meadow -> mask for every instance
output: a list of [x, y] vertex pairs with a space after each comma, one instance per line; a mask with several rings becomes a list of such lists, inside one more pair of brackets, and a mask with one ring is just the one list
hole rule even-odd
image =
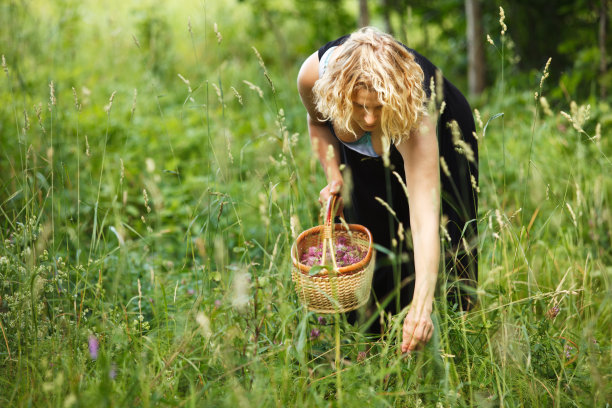
[[[479, 239], [480, 266], [477, 307], [465, 314], [449, 307], [440, 294], [434, 308], [435, 335], [425, 349], [409, 356], [400, 352], [402, 316], [384, 316], [387, 331], [383, 337], [369, 337], [338, 315], [317, 316], [299, 304], [291, 279], [290, 249], [298, 233], [321, 222], [318, 195], [326, 181], [317, 159], [311, 152], [304, 111], [294, 83], [301, 61], [315, 50], [301, 48], [299, 20], [262, 33], [250, 8], [242, 2], [131, 5], [127, 2], [111, 2], [113, 6], [63, 1], [4, 2], [0, 7], [0, 53], [2, 57], [0, 107], [0, 407], [159, 406], [217, 406], [606, 407], [612, 400], [612, 211], [611, 100], [542, 99], [558, 88], [547, 80], [547, 67], [512, 82], [512, 51], [499, 31], [492, 32], [488, 52], [498, 55], [498, 78], [482, 97], [473, 100], [480, 154]], [[438, 292], [443, 293], [447, 284], [441, 273]]]

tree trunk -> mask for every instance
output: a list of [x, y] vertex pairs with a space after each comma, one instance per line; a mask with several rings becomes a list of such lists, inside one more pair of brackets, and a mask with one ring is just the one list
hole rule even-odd
[[484, 47], [481, 12], [480, 5], [480, 0], [466, 0], [465, 5], [467, 29], [468, 65], [468, 75], [469, 93], [473, 96], [480, 95], [485, 87], [485, 70]]
[[365, 27], [369, 25], [370, 23], [370, 18], [368, 6], [368, 1], [366, 0], [359, 0], [359, 26], [361, 27]]
[[600, 61], [599, 69], [600, 81], [600, 95], [601, 99], [605, 99], [607, 94], [606, 84], [604, 79], [607, 72], [606, 49], [606, 43], [607, 35], [606, 31], [607, 27], [607, 0], [601, 0], [599, 28], [598, 43], [599, 41]]
[[382, 0], [382, 9], [383, 17], [385, 24], [385, 30], [388, 34], [393, 35], [393, 29], [391, 21], [391, 5], [389, 1], [390, 0]]

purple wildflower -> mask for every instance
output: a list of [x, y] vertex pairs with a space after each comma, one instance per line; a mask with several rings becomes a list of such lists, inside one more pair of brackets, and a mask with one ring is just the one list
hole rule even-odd
[[367, 353], [365, 351], [361, 351], [358, 353], [357, 360], [359, 362], [361, 362], [365, 360], [367, 356]]
[[88, 344], [90, 356], [92, 360], [96, 360], [98, 356], [99, 344], [98, 340], [95, 335], [90, 335], [88, 339]]
[[193, 296], [195, 292], [195, 290], [191, 288], [189, 288], [187, 289], [187, 293], [189, 296]]
[[[354, 264], [362, 260], [366, 253], [356, 246], [348, 245], [345, 237], [339, 237], [336, 242], [335, 255], [338, 266], [343, 267]], [[318, 246], [311, 246], [301, 255], [300, 260], [301, 263], [307, 266], [311, 266], [321, 264], [322, 259], [322, 247], [320, 243]], [[322, 263], [330, 263], [331, 259], [325, 259]]]
[[320, 335], [320, 330], [319, 330], [315, 328], [313, 329], [312, 329], [310, 333], [310, 337], [311, 339], [315, 339], [319, 337]]
[[221, 300], [217, 299], [214, 303], [216, 308], [219, 308], [220, 307], [222, 303]]
[[559, 311], [560, 310], [558, 306], [554, 306], [554, 307], [548, 310], [546, 314], [549, 319], [553, 319], [558, 315]]
[[326, 320], [323, 316], [319, 316], [318, 318], [318, 322], [319, 324], [324, 325], [326, 324]]

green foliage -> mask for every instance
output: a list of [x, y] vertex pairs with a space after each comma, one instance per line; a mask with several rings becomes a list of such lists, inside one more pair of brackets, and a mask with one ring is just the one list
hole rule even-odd
[[[477, 118], [489, 126], [478, 125], [480, 156], [480, 278], [477, 307], [467, 314], [448, 309], [443, 294], [451, 284], [441, 276], [434, 314], [435, 334], [427, 348], [409, 356], [399, 354], [402, 316], [381, 316], [387, 332], [381, 337], [366, 336], [340, 316], [319, 316], [305, 310], [297, 301], [290, 275], [290, 248], [299, 232], [319, 222], [318, 194], [324, 178], [308, 144], [303, 110], [295, 90], [297, 67], [319, 44], [351, 28], [344, 2], [330, 3], [325, 25], [304, 28], [303, 21], [325, 13], [326, 2], [293, 9], [281, 2], [210, 2], [174, 5], [113, 3], [114, 7], [66, 0], [60, 3], [11, 1], [0, 4], [2, 52], [7, 64], [0, 83], [0, 137], [2, 145], [0, 197], [0, 406], [155, 406], [160, 405], [365, 406], [599, 406], [610, 399], [611, 254], [612, 232], [609, 123], [610, 104], [593, 99], [583, 105], [557, 100], [547, 109], [532, 96], [559, 92], [549, 78], [541, 88], [522, 77], [510, 78], [506, 64], [504, 80], [482, 98]], [[507, 64], [522, 52], [495, 35], [497, 63]], [[430, 34], [448, 37], [460, 18], [455, 14]], [[267, 16], [261, 21], [251, 7], [260, 7]], [[426, 15], [433, 27], [443, 17]], [[285, 34], [296, 41], [279, 44]], [[444, 7], [459, 6], [451, 0]]]

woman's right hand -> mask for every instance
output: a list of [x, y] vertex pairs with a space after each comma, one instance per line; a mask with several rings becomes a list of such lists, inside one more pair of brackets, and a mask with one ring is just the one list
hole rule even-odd
[[338, 195], [338, 199], [336, 200], [337, 210], [336, 215], [344, 218], [343, 209], [343, 202], [341, 194], [343, 183], [343, 179], [336, 179], [328, 183], [320, 192], [319, 201], [321, 205], [325, 205], [328, 201], [331, 195], [335, 194]]

